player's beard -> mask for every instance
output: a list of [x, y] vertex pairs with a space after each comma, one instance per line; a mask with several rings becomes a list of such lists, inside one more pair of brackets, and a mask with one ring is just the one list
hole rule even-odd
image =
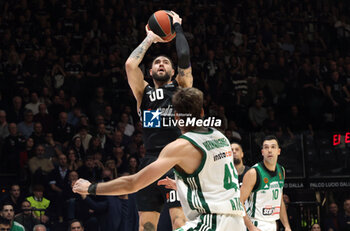
[[237, 165], [241, 163], [241, 159], [238, 159], [234, 158], [234, 164]]
[[152, 71], [152, 78], [156, 80], [157, 81], [163, 82], [167, 82], [169, 81], [171, 77], [169, 73], [165, 72], [166, 73], [162, 76], [158, 75], [156, 72]]

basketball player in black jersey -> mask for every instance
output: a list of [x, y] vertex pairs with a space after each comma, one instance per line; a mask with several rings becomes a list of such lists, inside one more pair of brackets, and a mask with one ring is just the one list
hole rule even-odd
[[[193, 80], [190, 62], [190, 54], [189, 47], [181, 26], [182, 19], [173, 10], [169, 14], [173, 20], [173, 25], [176, 32], [176, 47], [178, 58], [178, 74], [172, 82], [172, 78], [175, 72], [172, 61], [167, 57], [162, 55], [157, 57], [153, 60], [150, 72], [154, 83], [154, 87], [152, 87], [144, 80], [144, 76], [139, 66], [147, 50], [153, 43], [164, 42], [162, 39], [151, 31], [147, 30], [147, 36], [143, 41], [131, 54], [125, 64], [128, 81], [137, 103], [137, 109], [142, 119], [144, 111], [155, 110], [162, 112], [161, 118], [173, 117], [171, 98], [178, 86], [185, 87], [192, 87]], [[139, 231], [156, 230], [161, 210], [165, 201], [168, 205], [173, 229], [176, 229], [184, 225], [186, 220], [174, 190], [166, 189], [160, 186], [159, 187], [156, 182], [145, 188], [139, 191], [137, 197], [140, 220]], [[169, 143], [173, 141], [181, 135], [180, 131], [176, 126], [164, 128], [147, 128], [144, 125], [144, 143], [146, 150], [146, 155], [141, 161], [140, 168], [143, 168], [156, 160], [161, 150]], [[172, 177], [173, 172], [171, 170], [163, 177], [168, 176]]]

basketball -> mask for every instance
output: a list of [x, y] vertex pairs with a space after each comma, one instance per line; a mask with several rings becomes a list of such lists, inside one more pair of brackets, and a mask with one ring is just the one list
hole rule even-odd
[[174, 30], [172, 23], [172, 17], [168, 15], [167, 11], [163, 10], [159, 10], [151, 15], [148, 21], [147, 27], [153, 32], [159, 36], [164, 40], [168, 42], [172, 40], [176, 36], [176, 32]]

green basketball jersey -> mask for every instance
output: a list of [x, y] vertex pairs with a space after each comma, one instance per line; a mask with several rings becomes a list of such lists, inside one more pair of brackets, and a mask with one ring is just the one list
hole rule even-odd
[[237, 172], [234, 167], [233, 162], [233, 155], [229, 140], [220, 132], [209, 127], [209, 132], [203, 133], [188, 132], [179, 137], [187, 140], [202, 151], [203, 157], [200, 165], [194, 173], [189, 175], [182, 172], [175, 171], [176, 175], [177, 190], [184, 213], [189, 220], [193, 220], [201, 214], [226, 214], [244, 216], [244, 210], [240, 200], [240, 193]]
[[248, 200], [248, 204], [247, 213], [249, 217], [257, 219], [257, 220], [272, 221], [278, 220], [280, 217], [280, 209], [283, 192], [284, 180], [284, 171], [283, 167], [277, 164], [275, 172], [273, 173], [267, 170], [262, 162], [260, 162], [252, 167], [256, 170], [257, 176], [257, 183], [252, 191]]

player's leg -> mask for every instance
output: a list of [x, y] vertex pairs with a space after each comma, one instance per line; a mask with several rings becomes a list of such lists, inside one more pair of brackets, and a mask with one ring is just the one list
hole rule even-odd
[[[157, 230], [158, 221], [160, 216], [160, 213], [162, 209], [164, 202], [161, 191], [159, 189], [156, 182], [155, 182], [150, 185], [138, 191], [136, 195], [138, 211], [139, 211], [139, 231], [153, 231]], [[141, 161], [140, 168], [148, 165], [154, 161], [157, 157], [146, 157]]]
[[276, 231], [277, 229], [277, 225], [275, 221], [264, 221], [253, 219], [251, 218], [252, 223], [258, 228], [262, 231]]
[[157, 229], [158, 222], [160, 215], [160, 213], [159, 212], [151, 211], [139, 211], [139, 231], [156, 231]]
[[186, 218], [183, 211], [181, 207], [171, 207], [173, 208], [169, 208], [169, 214], [171, 219], [172, 225], [173, 230], [177, 229], [183, 226], [186, 222]]

